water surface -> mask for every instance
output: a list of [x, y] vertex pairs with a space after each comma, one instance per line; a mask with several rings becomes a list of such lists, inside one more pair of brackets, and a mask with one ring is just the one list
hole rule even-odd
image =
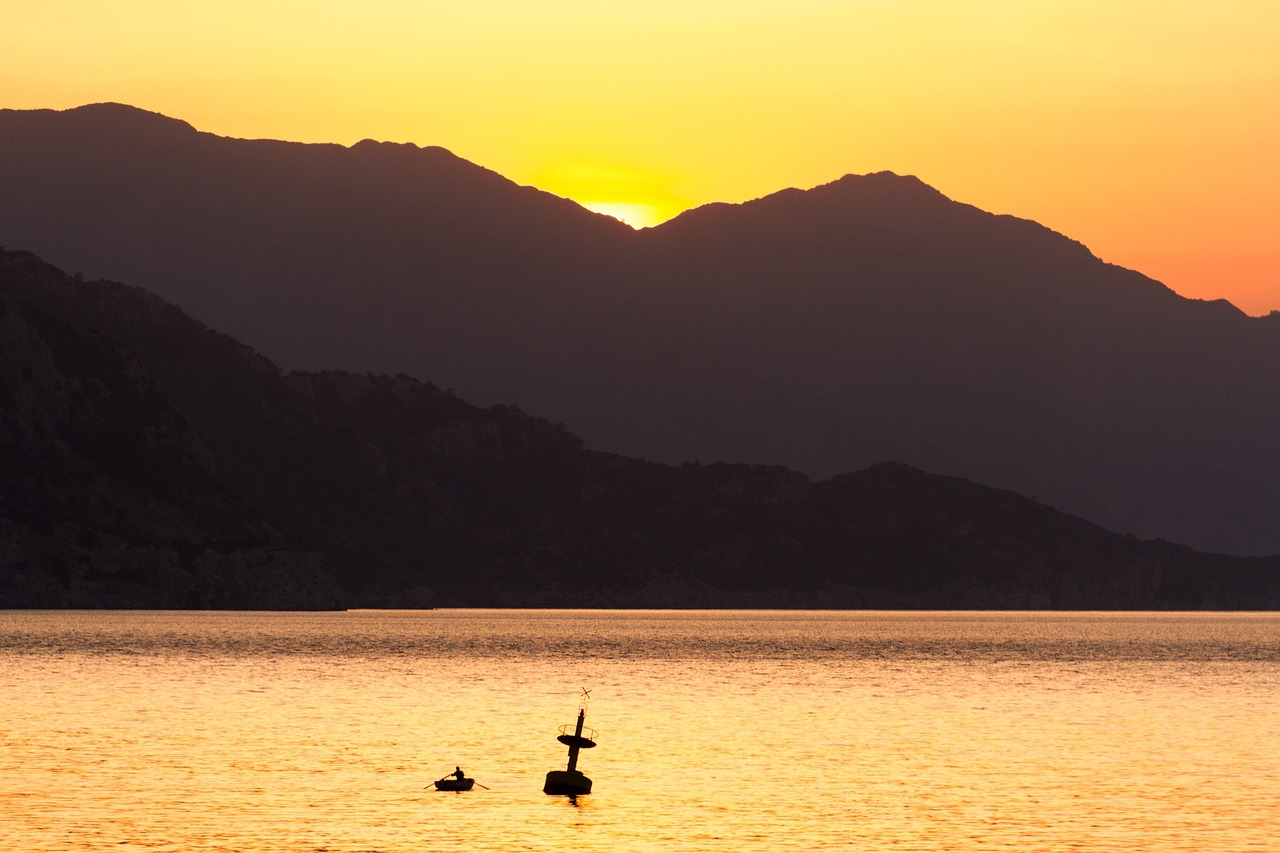
[[[472, 851], [1058, 850], [1237, 851], [1277, 849], [1280, 803], [1280, 619], [1272, 614], [1087, 614], [445, 610], [324, 614], [0, 612], [0, 849], [19, 851]], [[596, 789], [575, 802], [541, 794], [542, 776], [566, 762], [556, 729], [574, 718], [582, 686], [592, 688], [587, 724], [600, 732], [599, 746], [579, 759]], [[423, 790], [457, 763], [488, 788], [461, 795]]]

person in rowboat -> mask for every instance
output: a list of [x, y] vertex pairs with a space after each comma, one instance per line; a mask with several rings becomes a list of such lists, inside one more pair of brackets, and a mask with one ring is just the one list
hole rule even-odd
[[461, 770], [459, 766], [455, 766], [455, 771], [450, 775], [454, 777], [460, 781], [465, 778], [465, 774]]

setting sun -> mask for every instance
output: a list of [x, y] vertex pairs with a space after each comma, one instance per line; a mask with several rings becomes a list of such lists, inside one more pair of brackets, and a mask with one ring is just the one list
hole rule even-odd
[[573, 200], [589, 210], [613, 217], [637, 229], [651, 227], [675, 216], [692, 205], [672, 189], [675, 180], [667, 175], [640, 167], [590, 162], [585, 155], [581, 160], [555, 162], [532, 176], [531, 183], [539, 188]]
[[588, 209], [617, 219], [637, 229], [650, 227], [662, 221], [655, 212], [654, 208], [648, 205], [614, 201], [581, 201], [582, 206]]

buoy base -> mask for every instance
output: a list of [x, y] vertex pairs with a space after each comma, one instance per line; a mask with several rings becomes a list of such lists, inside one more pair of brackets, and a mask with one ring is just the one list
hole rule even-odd
[[579, 771], [554, 770], [547, 773], [543, 793], [551, 795], [575, 795], [590, 794], [592, 785], [592, 781]]

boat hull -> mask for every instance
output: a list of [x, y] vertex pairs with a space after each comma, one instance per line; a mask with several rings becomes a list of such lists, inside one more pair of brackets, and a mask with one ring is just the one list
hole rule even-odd
[[579, 771], [559, 770], [554, 770], [547, 773], [544, 788], [544, 793], [552, 795], [574, 795], [589, 794], [592, 786], [592, 781]]
[[438, 780], [433, 783], [438, 791], [467, 791], [471, 790], [476, 780], [469, 778], [465, 778], [461, 780], [454, 778]]

